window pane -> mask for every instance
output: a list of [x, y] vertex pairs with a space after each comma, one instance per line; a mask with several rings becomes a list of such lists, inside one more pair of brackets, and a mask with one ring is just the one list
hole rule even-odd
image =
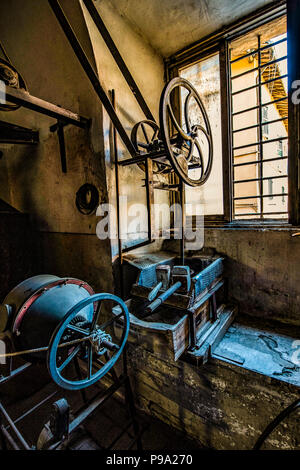
[[194, 188], [186, 186], [186, 199], [187, 203], [200, 203], [204, 205], [204, 215], [218, 215], [223, 214], [223, 178], [221, 122], [220, 80], [220, 76], [219, 53], [180, 70], [180, 76], [191, 82], [197, 90], [203, 102], [207, 112], [212, 130], [213, 140], [213, 162], [211, 174], [206, 183], [202, 186]]

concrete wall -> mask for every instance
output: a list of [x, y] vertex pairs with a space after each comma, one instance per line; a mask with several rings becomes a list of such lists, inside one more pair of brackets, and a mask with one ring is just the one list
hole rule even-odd
[[215, 248], [217, 252], [226, 256], [226, 270], [229, 283], [229, 297], [239, 305], [239, 315], [252, 315], [261, 319], [274, 320], [284, 323], [300, 326], [299, 304], [300, 298], [300, 281], [299, 266], [300, 248], [299, 237], [292, 237], [292, 231], [286, 230], [255, 229], [251, 230], [231, 229], [206, 229], [205, 234], [205, 246]]

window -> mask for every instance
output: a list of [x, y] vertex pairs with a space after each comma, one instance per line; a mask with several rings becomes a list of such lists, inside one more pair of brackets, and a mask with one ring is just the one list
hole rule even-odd
[[[233, 166], [233, 219], [270, 218], [288, 218], [287, 200], [282, 201], [285, 194], [281, 193], [282, 184], [287, 184], [288, 175], [287, 169], [288, 109], [287, 66], [287, 47], [286, 18], [282, 17], [229, 42], [230, 66], [230, 89], [232, 133], [231, 137]], [[285, 145], [285, 155], [282, 149]]]
[[[186, 185], [186, 200], [192, 204], [200, 201], [203, 205], [204, 209], [204, 215], [218, 215], [223, 214], [223, 187], [222, 164], [222, 145], [221, 122], [220, 76], [220, 67], [219, 54], [217, 53], [194, 64], [184, 68], [179, 71], [180, 76], [191, 82], [195, 87], [200, 95], [206, 109], [210, 122], [212, 131], [214, 147], [214, 156], [212, 169], [210, 177], [205, 185], [194, 188]], [[182, 105], [180, 109], [184, 109]]]
[[[187, 202], [202, 202], [207, 222], [266, 223], [287, 223], [289, 216], [289, 202], [288, 191], [291, 187], [291, 178], [288, 174], [289, 149], [288, 83], [288, 53], [286, 7], [282, 3], [277, 9], [265, 8], [261, 17], [257, 14], [254, 19], [245, 19], [237, 26], [233, 25], [230, 30], [217, 32], [212, 39], [208, 39], [173, 57], [168, 69], [170, 76], [178, 75], [188, 80], [194, 85], [203, 101], [212, 126], [214, 153], [212, 173], [205, 185], [195, 188], [186, 187]], [[289, 168], [295, 167], [290, 161]]]

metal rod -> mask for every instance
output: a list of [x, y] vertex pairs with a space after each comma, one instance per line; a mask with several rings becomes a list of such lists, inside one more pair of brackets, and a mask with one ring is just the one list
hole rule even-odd
[[124, 61], [121, 55], [103, 21], [97, 9], [92, 0], [84, 0], [84, 3], [92, 18], [98, 30], [106, 44], [119, 68], [138, 103], [147, 118], [155, 122], [155, 119], [141, 93], [134, 79]]
[[180, 254], [182, 266], [184, 266], [185, 262], [185, 190], [184, 183], [181, 179], [180, 184], [180, 193], [181, 213], [181, 237], [180, 250]]
[[[234, 116], [242, 114], [253, 110], [258, 109], [259, 106], [257, 105], [252, 107], [244, 109], [245, 110], [238, 111], [232, 114], [232, 116]], [[284, 96], [286, 97], [279, 98], [275, 100], [264, 103], [264, 106], [268, 106], [288, 99], [288, 96]]]
[[[124, 166], [131, 165], [138, 163], [144, 163], [147, 158], [156, 159], [167, 156], [165, 151], [159, 151], [161, 152], [153, 153], [154, 154], [148, 153], [143, 155], [139, 155], [134, 158], [125, 159], [118, 162], [120, 166]], [[164, 166], [165, 164], [167, 168], [172, 166], [170, 164], [166, 162], [166, 164], [164, 161]]]
[[0, 378], [0, 385], [1, 385], [7, 382], [13, 377], [17, 376], [18, 375], [33, 365], [32, 364], [28, 362], [16, 369], [12, 371], [11, 371], [10, 375], [6, 376]]
[[73, 432], [81, 423], [85, 421], [90, 414], [97, 409], [98, 406], [102, 404], [116, 392], [120, 386], [124, 383], [125, 379], [120, 379], [120, 382], [109, 387], [109, 388], [105, 393], [101, 392], [94, 398], [90, 404], [81, 411], [79, 413], [75, 418], [69, 425], [69, 433]]
[[60, 153], [61, 161], [61, 168], [63, 173], [67, 173], [67, 168], [66, 151], [64, 133], [64, 127], [59, 122], [57, 131], [59, 142]]
[[[284, 137], [279, 137], [272, 139], [264, 141], [265, 140], [260, 140], [256, 142], [248, 144], [245, 144], [241, 146], [234, 147], [233, 150], [237, 150], [250, 147], [257, 146], [262, 144], [266, 144], [280, 141], [281, 140], [286, 140], [289, 138], [286, 136], [282, 136]], [[264, 124], [265, 123], [262, 123], [262, 127]]]
[[[121, 231], [120, 208], [120, 190], [119, 173], [118, 156], [117, 135], [115, 126], [113, 124], [113, 152], [115, 167], [115, 173], [116, 195], [117, 219], [117, 229], [118, 243], [119, 265], [120, 287], [121, 298], [124, 298], [124, 293], [123, 270], [123, 259], [121, 235]], [[115, 91], [114, 88], [111, 92], [111, 99], [114, 110], [116, 107]]]
[[[251, 216], [271, 215], [278, 215], [289, 214], [286, 212], [267, 212], [263, 213], [251, 213], [235, 214], [235, 217], [240, 216], [238, 217]], [[260, 218], [259, 219], [260, 221]]]
[[91, 83], [94, 89], [120, 136], [129, 153], [134, 157], [136, 156], [136, 151], [122, 124], [117, 115], [109, 99], [101, 85], [99, 80], [84, 51], [71, 26], [66, 17], [58, 1], [59, 0], [48, 0], [48, 2], [72, 48], [75, 54]]
[[129, 247], [123, 248], [123, 254], [131, 251], [135, 249], [143, 247], [148, 245], [154, 242], [152, 241], [154, 240], [146, 240], [146, 241], [139, 243], [135, 245]]
[[3, 425], [1, 426], [0, 427], [0, 432], [2, 433], [3, 437], [4, 438], [8, 441], [15, 451], [16, 450], [21, 450], [20, 448], [12, 437], [9, 433], [5, 428]]
[[287, 175], [281, 175], [277, 176], [274, 176], [258, 178], [249, 179], [239, 180], [234, 180], [233, 183], [235, 184], [248, 183], [248, 182], [263, 181], [272, 179], [279, 179], [286, 178], [289, 176]]
[[[262, 84], [261, 61], [261, 37], [262, 36], [258, 35], [258, 65], [259, 69], [258, 74], [258, 106], [259, 104], [258, 113], [258, 121], [259, 125], [258, 129], [259, 151], [259, 155], [260, 163], [258, 169], [260, 180], [259, 186], [260, 198], [260, 210], [262, 215], [264, 211], [263, 204], [264, 201], [263, 196], [263, 180], [262, 182], [263, 174], [263, 166], [262, 162], [263, 158], [263, 148], [262, 144], [263, 140], [263, 133], [262, 120], [263, 122], [262, 113]], [[260, 216], [263, 218], [263, 215]]]
[[259, 48], [252, 51], [229, 62], [232, 64], [244, 59], [253, 55], [256, 55], [259, 51], [263, 51], [272, 48], [277, 45], [284, 42], [287, 42], [287, 37], [270, 44], [268, 44], [260, 48], [259, 46]]
[[[269, 197], [271, 196], [268, 194], [263, 194], [262, 195], [246, 196], [240, 197], [236, 197], [232, 198], [235, 200], [242, 200], [253, 199]], [[288, 193], [281, 193], [279, 194], [272, 194], [272, 197], [288, 196]]]
[[60, 107], [36, 97], [32, 96], [27, 92], [20, 89], [16, 89], [6, 85], [3, 85], [0, 89], [0, 101], [4, 100], [20, 105], [24, 107], [48, 116], [64, 122], [69, 123], [81, 128], [88, 128], [90, 124], [90, 120], [70, 111]]
[[[276, 161], [287, 160], [288, 158], [288, 156], [284, 156], [282, 157], [278, 157], [267, 159], [262, 160], [263, 163], [267, 163], [269, 162]], [[260, 160], [255, 160], [257, 161], [250, 162], [246, 162], [233, 164], [234, 167], [246, 166], [247, 165], [259, 164], [260, 162]]]
[[152, 313], [161, 305], [172, 295], [181, 287], [182, 283], [179, 281], [174, 284], [167, 290], [160, 295], [151, 303], [146, 307], [145, 312], [147, 314]]
[[[1, 402], [0, 403], [0, 411], [5, 418], [8, 423], [18, 439], [23, 446], [25, 450], [31, 450], [30, 446], [28, 444], [23, 437], [6, 411]], [[2, 428], [3, 432], [5, 431]]]
[[14, 424], [16, 424], [22, 420], [36, 410], [46, 403], [49, 400], [55, 396], [58, 392], [57, 390], [53, 392], [40, 402], [36, 405], [14, 420]]
[[[265, 121], [263, 124], [264, 126], [284, 121], [288, 119], [287, 115], [286, 117], [281, 118], [269, 121]], [[259, 124], [254, 124], [256, 125], [253, 125], [242, 128], [237, 129], [232, 131], [234, 133], [242, 132], [248, 130], [255, 128], [259, 126]]]
[[153, 214], [154, 197], [153, 178], [153, 166], [151, 158], [147, 158], [145, 164], [145, 174], [146, 178], [145, 183], [146, 187], [147, 209], [148, 234], [148, 240], [152, 242], [152, 236]]
[[27, 144], [37, 144], [39, 141], [39, 132], [37, 131], [2, 121], [0, 121], [0, 143]]
[[[286, 74], [264, 81], [262, 81], [261, 84], [264, 85], [274, 82], [274, 81], [283, 80], [283, 79], [288, 77], [288, 75]], [[241, 89], [237, 91], [232, 93], [232, 96], [234, 96], [241, 93], [249, 91], [258, 87], [259, 85], [260, 84], [256, 84], [243, 89]]]

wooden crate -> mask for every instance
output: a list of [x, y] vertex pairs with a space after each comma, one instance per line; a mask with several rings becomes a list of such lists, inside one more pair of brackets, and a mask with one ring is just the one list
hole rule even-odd
[[[146, 349], [161, 356], [168, 357], [176, 361], [191, 345], [190, 338], [190, 322], [188, 313], [184, 313], [180, 310], [169, 306], [163, 306], [151, 315], [144, 319], [139, 318], [130, 312], [137, 310], [136, 305], [137, 299], [131, 299], [126, 302], [130, 315], [130, 329], [128, 341], [134, 343], [141, 345]], [[196, 331], [200, 331], [209, 320], [210, 314], [210, 304], [208, 299], [205, 303], [194, 312], [196, 327]], [[115, 321], [115, 334], [119, 336], [122, 331], [121, 327]], [[113, 314], [117, 315], [121, 312], [118, 306], [113, 309]]]

